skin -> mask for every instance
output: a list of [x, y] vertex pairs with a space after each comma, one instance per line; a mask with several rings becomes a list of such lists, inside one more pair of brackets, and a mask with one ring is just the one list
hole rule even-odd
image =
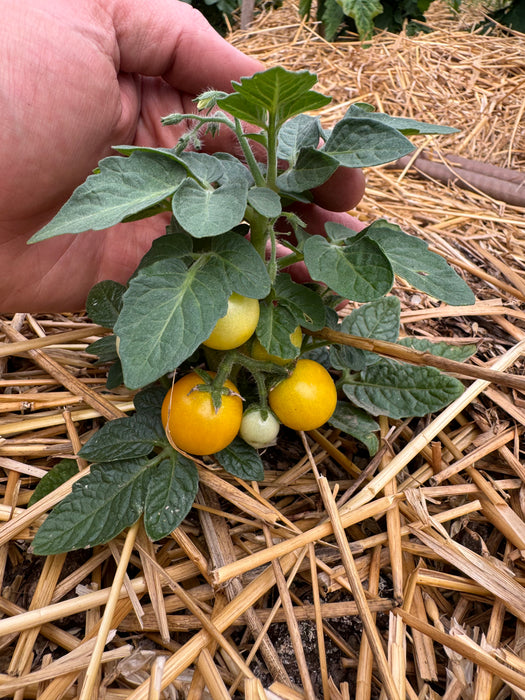
[[[3, 59], [0, 63], [0, 147], [4, 166], [0, 180], [0, 313], [82, 310], [90, 286], [104, 278], [126, 282], [153, 239], [162, 234], [168, 217], [162, 216], [97, 232], [62, 236], [28, 247], [26, 240], [48, 222], [79, 184], [91, 173], [100, 159], [112, 153], [111, 146], [117, 143], [172, 147], [186, 126], [161, 127], [160, 118], [172, 112], [194, 112], [193, 98], [210, 87], [230, 92], [232, 81], [262, 69], [261, 64], [233, 48], [213, 30], [199, 12], [177, 0], [21, 0], [3, 0], [0, 33]], [[310, 206], [300, 212], [312, 232], [321, 233], [325, 220], [337, 220], [352, 226], [357, 223], [343, 213], [358, 204], [365, 186], [361, 171], [342, 168], [314, 194], [320, 207]], [[205, 152], [228, 151], [237, 154], [240, 150], [228, 132], [204, 143]]]

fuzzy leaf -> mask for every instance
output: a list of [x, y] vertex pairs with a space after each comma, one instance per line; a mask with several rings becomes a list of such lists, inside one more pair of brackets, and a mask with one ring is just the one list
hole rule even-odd
[[440, 373], [436, 368], [413, 366], [382, 360], [367, 368], [360, 374], [347, 377], [342, 389], [350, 401], [373, 415], [385, 415], [395, 419], [416, 416], [423, 416], [441, 409], [460, 396], [464, 389], [461, 381]]
[[319, 295], [315, 292], [304, 285], [293, 282], [289, 274], [281, 272], [276, 279], [275, 290], [278, 299], [278, 303], [285, 306], [294, 316], [297, 321], [296, 325], [302, 326], [311, 330], [319, 330], [325, 325], [326, 319], [325, 308]]
[[77, 187], [69, 199], [50, 222], [32, 237], [29, 242], [32, 243], [63, 234], [77, 233], [89, 230], [101, 230], [122, 222], [125, 218], [135, 214], [169, 197], [186, 177], [186, 170], [177, 162], [160, 153], [138, 151], [132, 153], [129, 157], [111, 156], [99, 162], [100, 172], [89, 176], [84, 183]]
[[144, 510], [144, 524], [147, 535], [153, 540], [158, 540], [168, 535], [180, 525], [192, 507], [198, 488], [198, 472], [193, 462], [175, 452], [171, 459], [164, 460], [158, 465], [149, 470], [146, 476], [146, 494]]
[[393, 274], [391, 265], [379, 246], [373, 241], [366, 237], [360, 238], [354, 242], [350, 241], [348, 245], [340, 245], [332, 243], [320, 236], [313, 236], [304, 243], [304, 260], [312, 279], [327, 284], [329, 288], [341, 296], [354, 301], [363, 302], [371, 301], [384, 295], [390, 290], [393, 283]]
[[390, 262], [395, 274], [416, 288], [435, 298], [452, 305], [466, 305], [473, 304], [475, 300], [474, 294], [465, 282], [441, 256], [430, 251], [426, 242], [416, 237], [404, 233], [398, 226], [383, 220], [378, 220], [366, 229], [366, 236], [377, 242]]
[[[344, 318], [341, 324], [341, 330], [351, 335], [389, 341], [396, 342], [399, 334], [400, 320], [400, 303], [398, 298], [393, 296], [387, 296], [353, 310], [349, 315]], [[350, 368], [355, 371], [360, 371], [379, 360], [379, 356], [375, 353], [344, 345], [333, 345], [330, 350], [330, 356], [334, 367], [340, 369]]]
[[374, 166], [390, 162], [410, 153], [415, 149], [414, 145], [396, 129], [368, 117], [344, 119], [336, 124], [321, 151], [333, 157], [343, 166], [357, 168]]
[[369, 414], [345, 401], [338, 401], [336, 408], [328, 422], [332, 426], [352, 436], [364, 444], [372, 456], [377, 452], [379, 445], [378, 437], [374, 434], [379, 430], [379, 425]]
[[266, 217], [273, 218], [280, 216], [282, 210], [280, 196], [274, 191], [265, 187], [252, 187], [248, 192], [248, 202], [257, 212]]
[[279, 66], [257, 73], [250, 77], [243, 77], [240, 81], [231, 83], [236, 92], [218, 101], [218, 106], [236, 117], [262, 127], [267, 123], [268, 115], [276, 119], [277, 123], [281, 124], [292, 117], [303, 112], [322, 108], [329, 103], [331, 99], [309, 89], [317, 82], [316, 76], [308, 71], [290, 72]]
[[160, 420], [154, 421], [144, 416], [133, 415], [109, 421], [102, 426], [79, 451], [79, 456], [92, 462], [108, 462], [125, 459], [145, 456], [149, 454], [155, 446], [164, 440], [164, 433]]
[[319, 139], [323, 132], [319, 118], [305, 114], [301, 114], [289, 120], [281, 127], [278, 137], [278, 148], [277, 152], [278, 158], [288, 161], [290, 165], [294, 165], [299, 151], [303, 148], [317, 148]]
[[412, 348], [419, 351], [428, 352], [434, 355], [460, 362], [463, 362], [470, 357], [475, 354], [477, 350], [477, 346], [473, 344], [457, 345], [449, 344], [444, 341], [434, 342], [425, 338], [405, 337], [396, 341], [401, 345]]
[[79, 469], [76, 460], [70, 459], [63, 459], [51, 468], [41, 479], [35, 488], [28, 503], [29, 508], [45, 496], [49, 494], [78, 473]]
[[459, 129], [443, 125], [437, 125], [419, 121], [408, 118], [391, 116], [387, 114], [368, 110], [354, 104], [348, 109], [343, 118], [345, 119], [366, 117], [391, 127], [406, 135], [421, 134], [445, 134], [458, 133]]
[[373, 18], [382, 13], [383, 8], [379, 0], [337, 0], [341, 6], [345, 15], [352, 18], [355, 22], [361, 40], [370, 38], [373, 33]]
[[109, 335], [100, 338], [89, 345], [85, 352], [97, 356], [98, 360], [97, 364], [114, 361], [118, 359], [118, 355], [116, 349], [116, 335]]
[[315, 148], [309, 147], [300, 149], [297, 160], [294, 166], [278, 177], [277, 182], [278, 186], [285, 191], [294, 192], [300, 192], [314, 188], [326, 182], [339, 166], [338, 160]]
[[33, 543], [33, 549], [36, 555], [50, 555], [105, 543], [110, 540], [136, 521], [142, 513], [145, 493], [144, 478], [147, 469], [145, 459], [140, 459], [92, 465], [90, 473], [75, 483], [71, 493], [55, 507], [39, 529]]
[[256, 335], [263, 346], [269, 353], [285, 359], [291, 359], [297, 357], [298, 349], [291, 341], [290, 336], [300, 322], [288, 307], [281, 305], [275, 305], [271, 302], [261, 302], [260, 307], [260, 315], [258, 324], [256, 330]]
[[228, 298], [233, 291], [221, 274], [221, 267], [209, 265], [202, 267], [194, 266], [189, 269], [178, 259], [167, 258], [142, 269], [132, 281], [124, 297], [124, 305], [115, 329], [121, 339], [120, 352], [126, 386], [138, 389], [177, 367], [194, 352], [197, 348], [210, 334], [217, 320], [226, 314]]
[[262, 461], [256, 449], [247, 444], [240, 438], [235, 438], [235, 440], [227, 447], [214, 455], [219, 464], [229, 473], [242, 479], [249, 481], [260, 481], [264, 479], [264, 470]]
[[125, 286], [117, 282], [110, 280], [104, 280], [94, 285], [89, 292], [87, 300], [87, 312], [92, 321], [107, 328], [113, 328], [118, 318], [122, 305], [122, 298], [126, 290]]
[[202, 186], [193, 179], [187, 178], [177, 189], [172, 198], [172, 207], [173, 213], [180, 225], [193, 236], [199, 238], [219, 235], [233, 228], [243, 220], [247, 202], [247, 195], [248, 189], [246, 183], [242, 182], [229, 183], [216, 188]]

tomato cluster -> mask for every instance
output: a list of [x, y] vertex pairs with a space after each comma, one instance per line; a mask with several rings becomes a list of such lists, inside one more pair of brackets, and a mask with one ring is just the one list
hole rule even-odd
[[[198, 373], [191, 372], [175, 382], [165, 397], [162, 408], [162, 421], [168, 437], [177, 448], [194, 455], [213, 454], [227, 447], [237, 435], [258, 450], [274, 444], [281, 424], [296, 430], [310, 430], [320, 427], [330, 418], [336, 406], [337, 394], [334, 382], [328, 371], [319, 363], [309, 359], [289, 360], [269, 353], [254, 336], [251, 346], [250, 356], [255, 360], [281, 368], [290, 365], [289, 375], [270, 388], [267, 396], [261, 396], [261, 404], [256, 404], [243, 411], [243, 400], [236, 386], [227, 379], [218, 388], [213, 381], [216, 373], [208, 372], [208, 380]], [[243, 346], [254, 334], [259, 318], [259, 301], [233, 293], [230, 298], [226, 315], [218, 320], [211, 334], [202, 345], [216, 350], [227, 351]], [[302, 332], [299, 327], [290, 335], [291, 343], [300, 349], [302, 341]], [[213, 401], [213, 391], [220, 391], [220, 405]]]

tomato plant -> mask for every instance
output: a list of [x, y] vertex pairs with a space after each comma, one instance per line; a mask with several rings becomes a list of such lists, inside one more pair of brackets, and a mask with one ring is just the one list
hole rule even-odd
[[170, 440], [180, 449], [190, 454], [205, 455], [216, 453], [228, 446], [239, 432], [243, 412], [242, 401], [237, 389], [230, 381], [226, 380], [224, 386], [227, 392], [222, 397], [220, 408], [216, 410], [209, 391], [198, 389], [206, 386], [205, 380], [196, 373], [189, 373], [177, 381], [168, 392], [163, 402], [161, 411], [162, 423]]
[[217, 321], [211, 335], [202, 343], [209, 348], [220, 350], [228, 350], [239, 347], [250, 338], [256, 329], [259, 318], [259, 300], [242, 296], [234, 292], [228, 299], [227, 313]]
[[[213, 460], [240, 479], [262, 479], [264, 466], [256, 449], [273, 440], [261, 432], [271, 424], [269, 407], [283, 423], [300, 431], [318, 427], [326, 422], [365, 444], [372, 455], [378, 449], [378, 414], [398, 419], [437, 411], [461, 394], [463, 384], [431, 367], [408, 365], [374, 353], [374, 341], [388, 341], [460, 360], [473, 350], [400, 338], [400, 301], [392, 292], [395, 277], [447, 304], [472, 304], [474, 295], [455, 271], [420, 239], [406, 234], [396, 225], [382, 218], [357, 232], [337, 222], [326, 222], [324, 235], [310, 233], [289, 205], [312, 202], [312, 195], [341, 168], [371, 167], [395, 160], [415, 150], [407, 135], [452, 133], [456, 130], [377, 112], [369, 104], [353, 104], [330, 130], [312, 113], [329, 104], [330, 98], [312, 89], [317, 77], [307, 71], [291, 72], [277, 66], [233, 83], [231, 93], [210, 90], [198, 98], [195, 113], [168, 115], [163, 124], [188, 124], [188, 130], [171, 149], [120, 145], [73, 194], [56, 216], [33, 237], [32, 242], [171, 212], [166, 234], [155, 240], [126, 285], [106, 279], [93, 287], [86, 303], [91, 320], [114, 332], [91, 344], [90, 351], [109, 365], [107, 385], [137, 390], [134, 415], [104, 424], [78, 453], [92, 464], [89, 475], [82, 478], [48, 517], [33, 542], [36, 553], [49, 554], [103, 542], [142, 516], [150, 538], [160, 538], [178, 526], [190, 509], [198, 486], [198, 472], [194, 463], [175, 449], [166, 437], [165, 423], [173, 443], [189, 454], [213, 454]], [[200, 151], [202, 134], [231, 130], [242, 158], [226, 153], [208, 154]], [[253, 428], [256, 412], [245, 415], [240, 437], [242, 402], [223, 389], [232, 377], [249, 399], [257, 402], [260, 423]], [[299, 285], [288, 272], [300, 262], [313, 282]], [[354, 302], [353, 311], [342, 319], [335, 312], [342, 298]], [[53, 488], [62, 477], [51, 472], [41, 489]], [[203, 365], [217, 371], [211, 379], [198, 374]], [[356, 346], [355, 339], [370, 339], [366, 350]], [[172, 372], [179, 378], [165, 399]], [[210, 386], [190, 392], [200, 379]], [[112, 518], [101, 517], [99, 503]]]
[[279, 432], [280, 426], [279, 422], [269, 409], [258, 406], [252, 406], [244, 412], [242, 419], [239, 434], [242, 439], [248, 444], [257, 449], [263, 449], [275, 444]]
[[336, 407], [337, 399], [337, 392], [333, 379], [324, 367], [316, 361], [300, 358], [289, 377], [279, 382], [269, 393], [269, 405], [282, 423], [288, 427], [297, 430], [311, 430], [319, 427], [330, 419]]

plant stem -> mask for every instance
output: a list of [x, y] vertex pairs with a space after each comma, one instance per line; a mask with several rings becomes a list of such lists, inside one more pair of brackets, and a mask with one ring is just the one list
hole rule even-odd
[[248, 142], [248, 140], [242, 129], [242, 126], [240, 120], [236, 118], [235, 121], [235, 131], [244, 155], [248, 166], [257, 186], [262, 187], [266, 187], [266, 182], [260, 170], [252, 150]]
[[250, 239], [252, 244], [262, 259], [266, 260], [266, 244], [268, 236], [268, 219], [254, 210], [254, 209], [248, 206], [245, 217], [250, 225]]
[[267, 178], [266, 176], [267, 183], [267, 187], [277, 191], [276, 181], [278, 169], [277, 166], [277, 135], [278, 133], [276, 119], [275, 115], [270, 114], [268, 125], [268, 130], [267, 134], [268, 140], [268, 147]]

